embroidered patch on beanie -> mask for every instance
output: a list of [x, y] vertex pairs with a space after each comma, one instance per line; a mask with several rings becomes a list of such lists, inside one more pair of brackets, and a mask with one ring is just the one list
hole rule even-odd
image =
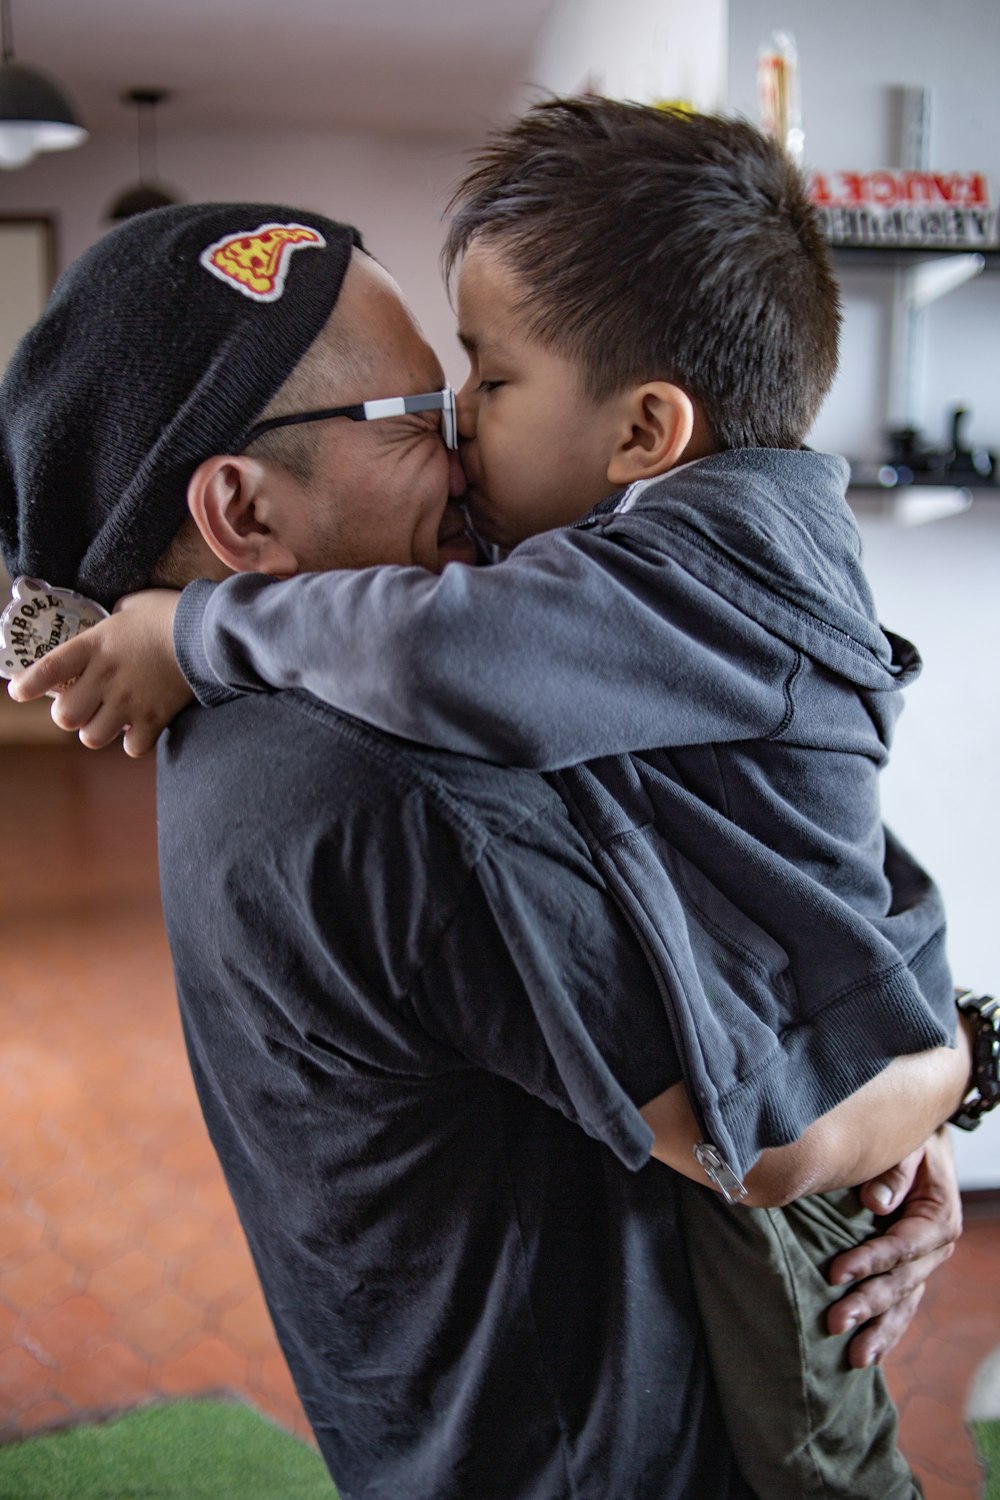
[[266, 223], [251, 231], [228, 235], [206, 248], [199, 258], [202, 265], [222, 281], [255, 301], [271, 303], [283, 294], [290, 257], [297, 249], [324, 248], [327, 242], [317, 230], [301, 224]]

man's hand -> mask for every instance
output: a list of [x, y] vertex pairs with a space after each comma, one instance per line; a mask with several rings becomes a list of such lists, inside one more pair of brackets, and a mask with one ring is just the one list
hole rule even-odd
[[153, 748], [160, 733], [193, 698], [174, 656], [172, 630], [179, 594], [170, 590], [150, 590], [120, 599], [112, 616], [52, 651], [12, 680], [7, 691], [17, 701], [27, 701], [51, 692], [55, 697], [51, 717], [58, 727], [78, 734], [85, 747], [96, 749], [109, 744], [124, 730], [124, 749], [131, 757], [141, 756]]
[[856, 1283], [853, 1289], [831, 1308], [827, 1315], [828, 1333], [836, 1335], [858, 1328], [848, 1346], [848, 1358], [855, 1369], [878, 1363], [896, 1345], [915, 1314], [929, 1276], [950, 1257], [962, 1229], [962, 1209], [948, 1127], [942, 1126], [923, 1146], [898, 1165], [859, 1189], [866, 1207], [878, 1215], [901, 1209], [900, 1215], [888, 1229], [855, 1248], [834, 1258], [827, 1275], [833, 1285]]

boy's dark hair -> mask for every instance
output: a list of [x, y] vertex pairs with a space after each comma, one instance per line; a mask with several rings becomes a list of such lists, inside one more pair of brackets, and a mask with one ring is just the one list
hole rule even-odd
[[719, 447], [800, 447], [836, 372], [840, 311], [839, 293], [803, 179], [782, 148], [746, 122], [587, 97], [546, 100], [490, 139], [448, 205], [453, 215], [442, 258], [448, 275], [474, 239], [493, 242], [525, 287], [523, 306], [535, 337], [581, 364], [583, 389], [595, 401], [646, 380], [667, 379], [683, 388], [700, 406]]

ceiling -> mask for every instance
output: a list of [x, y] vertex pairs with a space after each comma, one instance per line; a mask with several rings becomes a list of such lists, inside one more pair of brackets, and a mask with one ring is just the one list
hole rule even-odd
[[137, 86], [169, 89], [173, 98], [159, 111], [159, 130], [232, 125], [317, 126], [468, 136], [509, 105], [514, 87], [525, 80], [532, 45], [555, 0], [12, 0], [16, 58], [49, 74], [65, 88], [91, 132], [134, 131], [134, 112], [121, 107], [120, 94]]

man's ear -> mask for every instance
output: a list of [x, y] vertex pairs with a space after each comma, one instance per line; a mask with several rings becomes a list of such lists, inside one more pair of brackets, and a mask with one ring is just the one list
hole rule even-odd
[[272, 502], [273, 485], [267, 482], [268, 471], [259, 461], [244, 456], [216, 455], [202, 462], [191, 477], [187, 490], [188, 507], [195, 525], [209, 548], [230, 569], [237, 572], [258, 572], [288, 577], [299, 569], [295, 555], [282, 539], [277, 523], [278, 509]]
[[616, 442], [608, 470], [608, 480], [617, 488], [664, 473], [686, 459], [703, 455], [695, 450], [695, 440], [701, 426], [699, 414], [690, 396], [680, 387], [668, 382], [649, 382], [625, 393], [622, 399]]

